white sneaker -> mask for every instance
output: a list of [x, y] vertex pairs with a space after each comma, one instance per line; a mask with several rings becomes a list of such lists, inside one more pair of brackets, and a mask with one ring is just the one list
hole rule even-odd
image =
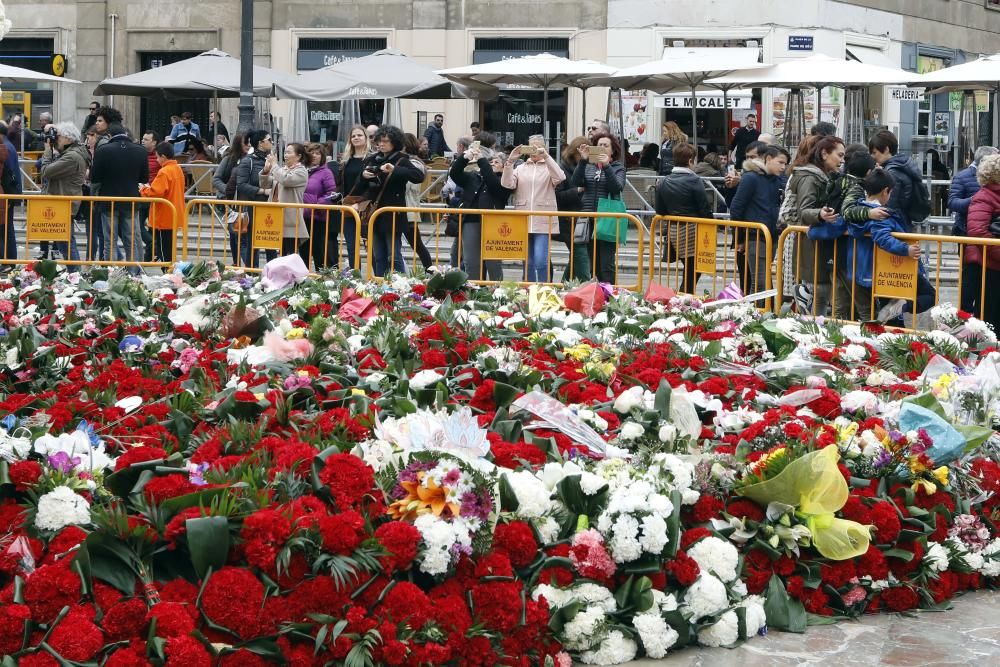
[[877, 315], [877, 321], [884, 323], [898, 318], [902, 315], [904, 306], [906, 305], [907, 301], [903, 299], [897, 299], [888, 303], [880, 309]]

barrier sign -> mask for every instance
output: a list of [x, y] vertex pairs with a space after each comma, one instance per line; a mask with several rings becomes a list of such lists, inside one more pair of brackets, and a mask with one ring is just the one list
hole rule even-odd
[[[716, 271], [717, 243], [717, 233], [716, 226], [711, 224], [697, 224], [696, 253], [696, 271], [699, 273], [715, 275]], [[682, 237], [682, 232], [677, 235]]]
[[876, 246], [872, 287], [872, 291], [875, 296], [904, 299], [910, 301], [915, 299], [917, 289], [918, 267], [918, 260], [907, 256], [901, 256], [890, 253]]
[[527, 216], [507, 215], [483, 215], [482, 230], [482, 260], [526, 260], [528, 256], [528, 220]]
[[58, 200], [54, 201], [27, 199], [27, 219], [26, 234], [28, 241], [69, 241], [72, 233], [72, 202], [68, 200]]
[[282, 250], [284, 210], [281, 206], [256, 206], [253, 213], [252, 247], [257, 249], [274, 250]]

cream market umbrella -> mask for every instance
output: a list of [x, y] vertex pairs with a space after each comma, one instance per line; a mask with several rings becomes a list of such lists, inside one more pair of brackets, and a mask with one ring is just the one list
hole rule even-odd
[[42, 82], [63, 83], [80, 84], [80, 81], [63, 77], [56, 76], [18, 67], [0, 64], [0, 83], [27, 83]]
[[573, 60], [548, 53], [542, 53], [512, 59], [448, 69], [438, 70], [438, 74], [450, 80], [468, 85], [474, 83], [526, 85], [540, 87], [543, 91], [543, 131], [548, 141], [547, 113], [549, 88], [571, 87], [586, 88], [596, 84], [587, 83], [589, 76], [610, 74], [615, 68], [595, 61], [587, 60]]
[[309, 72], [275, 85], [276, 97], [316, 101], [409, 98], [429, 99], [470, 98], [490, 99], [496, 96], [497, 90], [495, 86], [473, 81], [466, 84], [455, 83], [435, 73], [432, 68], [416, 61], [396, 49], [384, 49], [373, 54]]
[[1000, 53], [980, 57], [972, 61], [919, 75], [912, 85], [921, 86], [931, 89], [943, 89], [935, 92], [987, 90], [994, 94], [993, 119], [993, 137], [994, 145], [1000, 141], [1000, 111], [997, 107], [1000, 102]]
[[[126, 95], [170, 99], [184, 99], [218, 97], [238, 97], [240, 89], [240, 61], [217, 49], [214, 49], [182, 61], [127, 75], [103, 80], [94, 91], [94, 95]], [[255, 65], [253, 69], [254, 96], [272, 98], [275, 84], [295, 78], [295, 76]]]
[[662, 94], [682, 90], [692, 94], [692, 119], [693, 141], [697, 146], [697, 105], [695, 101], [699, 90], [708, 87], [722, 90], [725, 97], [729, 90], [746, 86], [738, 84], [708, 84], [707, 80], [737, 71], [767, 66], [758, 63], [759, 49], [755, 47], [723, 48], [695, 48], [671, 47], [664, 50], [662, 59], [640, 65], [617, 70], [609, 75], [591, 77], [588, 81], [593, 84], [628, 90], [644, 89]]
[[[800, 91], [804, 88], [815, 88], [819, 96], [823, 88], [829, 86], [847, 88], [892, 84], [904, 85], [915, 81], [919, 75], [899, 69], [867, 64], [853, 60], [839, 59], [824, 55], [815, 55], [810, 57], [785, 61], [767, 67], [736, 71], [724, 76], [708, 79], [706, 85], [739, 85], [746, 87], [785, 88]], [[787, 131], [789, 115], [799, 120], [804, 130], [804, 111], [801, 105], [796, 109], [786, 109], [786, 145], [791, 134]]]

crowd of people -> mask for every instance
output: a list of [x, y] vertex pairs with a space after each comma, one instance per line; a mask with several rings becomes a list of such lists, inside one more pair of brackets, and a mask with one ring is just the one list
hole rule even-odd
[[[626, 181], [626, 152], [604, 120], [593, 120], [585, 135], [567, 141], [558, 160], [549, 153], [542, 135], [531, 136], [524, 146], [498, 146], [496, 137], [476, 123], [449, 148], [439, 113], [420, 138], [389, 125], [353, 126], [343, 153], [331, 156], [329, 144], [291, 143], [277, 156], [271, 135], [265, 129], [231, 135], [214, 112], [207, 127], [214, 144], [206, 149], [199, 126], [188, 112], [172, 119], [168, 133], [146, 131], [137, 142], [117, 110], [94, 103], [81, 131], [73, 123], [48, 123], [39, 132], [44, 141], [38, 165], [43, 194], [165, 198], [173, 204], [177, 219], [166, 205], [73, 205], [74, 218], [87, 232], [85, 259], [170, 261], [177, 245], [176, 233], [185, 228], [185, 175], [178, 162], [216, 161], [212, 184], [219, 199], [234, 201], [227, 214], [232, 262], [254, 268], [260, 259], [252, 246], [253, 208], [239, 208], [238, 201], [292, 203], [283, 216], [283, 248], [264, 251], [266, 259], [294, 252], [315, 269], [355, 266], [360, 239], [369, 239], [349, 215], [316, 206], [341, 203], [359, 207], [418, 206], [430, 159], [447, 153], [452, 158], [442, 199], [456, 210], [449, 232], [461, 240], [453, 244], [450, 264], [463, 267], [473, 279], [503, 280], [502, 262], [481, 257], [483, 217], [460, 209], [553, 211], [553, 216], [530, 215], [523, 280], [546, 283], [554, 279], [551, 242], [565, 244], [570, 258], [561, 279], [617, 281], [619, 242], [597, 236], [595, 214], [621, 199]], [[700, 154], [674, 122], [664, 124], [662, 144], [645, 145], [635, 161], [659, 175], [653, 200], [657, 214], [702, 218], [727, 209], [733, 219], [765, 225], [774, 241], [786, 225], [806, 225], [809, 234], [768, 254], [765, 240], [757, 232], [740, 230], [734, 237], [740, 285], [745, 293], [763, 291], [777, 251], [785, 252], [784, 298], [799, 311], [847, 319], [898, 322], [901, 315], [933, 306], [936, 294], [921, 262], [915, 301], [880, 299], [872, 310], [872, 262], [875, 249], [920, 260], [921, 247], [894, 239], [892, 232], [909, 232], [932, 212], [930, 197], [918, 164], [900, 152], [897, 137], [883, 129], [866, 144], [845, 145], [830, 123], [817, 123], [792, 156], [759, 131], [752, 113], [727, 149]], [[1000, 215], [1000, 156], [994, 147], [981, 147], [969, 167], [955, 175], [947, 205], [955, 215], [955, 235], [990, 238], [1000, 230], [991, 222]], [[405, 216], [383, 214], [370, 221], [372, 268], [376, 275], [405, 270], [404, 240], [426, 270], [435, 263], [419, 232], [424, 216], [413, 211]], [[981, 289], [1000, 276], [1000, 249], [966, 245], [962, 254], [961, 307], [1000, 326], [1000, 292]], [[694, 223], [672, 223], [662, 229], [662, 261], [676, 265], [682, 291], [697, 291]], [[21, 193], [16, 141], [24, 142], [24, 128], [0, 122], [0, 190]], [[0, 257], [17, 258], [11, 201], [2, 213], [9, 222], [0, 240]], [[42, 247], [44, 252], [79, 261], [75, 239]]]

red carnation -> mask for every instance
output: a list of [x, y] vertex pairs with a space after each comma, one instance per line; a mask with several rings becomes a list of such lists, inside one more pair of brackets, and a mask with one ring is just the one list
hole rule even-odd
[[235, 633], [242, 634], [255, 627], [258, 609], [262, 607], [264, 596], [264, 586], [249, 570], [236, 567], [227, 566], [212, 574], [204, 589], [201, 599], [201, 609], [209, 620]]
[[132, 598], [120, 601], [108, 609], [101, 620], [101, 625], [106, 633], [109, 642], [115, 642], [127, 640], [144, 634], [147, 607], [144, 601], [138, 598]]
[[853, 495], [849, 496], [847, 501], [840, 511], [844, 519], [855, 521], [864, 525], [872, 524], [872, 513], [866, 506], [859, 496]]
[[897, 511], [896, 506], [892, 503], [884, 501], [879, 501], [872, 506], [870, 511], [871, 523], [875, 526], [877, 543], [882, 544], [891, 544], [895, 542], [898, 537], [901, 530], [901, 523]]
[[700, 568], [697, 562], [683, 551], [678, 551], [674, 559], [667, 562], [666, 566], [671, 575], [677, 580], [678, 584], [683, 587], [692, 586], [700, 574]]
[[899, 612], [915, 608], [919, 602], [919, 597], [916, 591], [908, 587], [900, 586], [887, 588], [881, 592], [882, 601], [889, 610]]
[[60, 667], [60, 663], [55, 660], [49, 652], [37, 652], [19, 657], [17, 663], [19, 667]]
[[15, 491], [25, 491], [36, 483], [41, 475], [42, 471], [41, 465], [37, 462], [32, 460], [16, 461], [10, 465], [8, 471], [10, 481], [15, 484]]
[[187, 474], [174, 473], [156, 477], [147, 482], [143, 489], [145, 496], [150, 502], [158, 504], [168, 499], [196, 492], [199, 488], [189, 481]]
[[358, 505], [361, 501], [372, 489], [375, 483], [373, 469], [361, 459], [351, 454], [341, 453], [336, 453], [329, 456], [326, 460], [324, 466], [319, 472], [319, 479], [323, 484], [328, 486], [338, 508], [345, 509]]
[[478, 618], [487, 628], [501, 632], [510, 632], [519, 625], [522, 612], [522, 586], [520, 582], [499, 581], [477, 584], [472, 589], [472, 603]]
[[512, 565], [516, 568], [523, 568], [530, 564], [536, 557], [538, 550], [538, 545], [531, 527], [523, 521], [514, 521], [510, 523], [497, 525], [494, 534], [494, 549], [505, 552], [509, 557]]
[[193, 637], [182, 636], [168, 639], [164, 651], [167, 659], [164, 667], [212, 667], [212, 657], [202, 643]]
[[60, 563], [40, 566], [27, 580], [24, 589], [24, 602], [31, 609], [33, 621], [37, 623], [49, 623], [55, 618], [64, 606], [76, 604], [80, 597], [80, 576], [69, 569], [67, 561], [65, 560]]
[[421, 538], [420, 532], [410, 523], [399, 521], [394, 521], [380, 525], [375, 532], [375, 536], [389, 554], [387, 558], [387, 569], [404, 570], [408, 568], [417, 555], [417, 546]]
[[50, 562], [55, 562], [57, 557], [61, 557], [67, 554], [81, 543], [87, 536], [87, 532], [76, 526], [71, 525], [64, 528], [48, 542], [46, 559]]
[[156, 632], [158, 636], [165, 638], [189, 635], [196, 627], [197, 613], [193, 606], [178, 602], [166, 602], [162, 601], [149, 609], [144, 618], [148, 621], [156, 620]]
[[118, 649], [110, 656], [104, 664], [104, 667], [150, 667], [151, 663], [146, 658], [146, 654], [145, 643], [139, 640], [134, 640], [129, 645]]
[[712, 532], [705, 528], [690, 528], [681, 535], [680, 549], [685, 550], [700, 540], [704, 538], [712, 536]]
[[759, 522], [764, 520], [765, 516], [764, 510], [758, 505], [752, 501], [745, 499], [738, 499], [729, 502], [726, 507], [726, 511], [730, 516]]
[[405, 622], [415, 630], [421, 629], [431, 617], [431, 609], [433, 605], [425, 593], [416, 585], [406, 581], [402, 581], [395, 584], [388, 592], [378, 609], [378, 615], [383, 615], [397, 623]]
[[282, 514], [272, 509], [262, 509], [249, 515], [245, 519], [240, 533], [245, 542], [244, 551], [248, 563], [252, 566], [260, 568], [268, 572], [274, 571], [278, 553], [292, 533], [292, 525], [290, 520]]
[[9, 655], [19, 650], [22, 646], [25, 624], [31, 620], [31, 610], [26, 605], [18, 604], [0, 604], [0, 655]]
[[868, 576], [875, 580], [884, 580], [888, 578], [889, 568], [884, 555], [873, 543], [869, 547], [867, 552], [858, 557], [857, 562], [857, 572], [859, 576]]
[[850, 559], [845, 561], [835, 561], [821, 565], [820, 571], [822, 580], [824, 584], [828, 584], [838, 589], [848, 584], [850, 580], [856, 576], [855, 565]]
[[537, 446], [526, 443], [512, 443], [500, 440], [493, 442], [491, 438], [491, 452], [494, 458], [494, 462], [497, 466], [514, 470], [524, 467], [526, 462], [529, 467], [541, 467], [547, 460], [547, 454]]
[[722, 501], [713, 495], [703, 494], [697, 500], [691, 511], [691, 515], [695, 522], [700, 523], [705, 523], [714, 518], [718, 518], [724, 506]]
[[104, 638], [102, 632], [91, 620], [91, 614], [81, 608], [74, 608], [59, 622], [48, 636], [47, 643], [60, 655], [65, 659], [77, 662], [85, 662], [94, 657], [104, 647]]
[[134, 464], [154, 460], [167, 458], [167, 454], [165, 450], [159, 447], [149, 446], [141, 446], [128, 449], [120, 456], [115, 460], [115, 471], [124, 469]]
[[318, 524], [324, 547], [329, 552], [342, 555], [351, 555], [364, 538], [364, 518], [352, 509], [335, 515], [325, 516], [319, 519]]

